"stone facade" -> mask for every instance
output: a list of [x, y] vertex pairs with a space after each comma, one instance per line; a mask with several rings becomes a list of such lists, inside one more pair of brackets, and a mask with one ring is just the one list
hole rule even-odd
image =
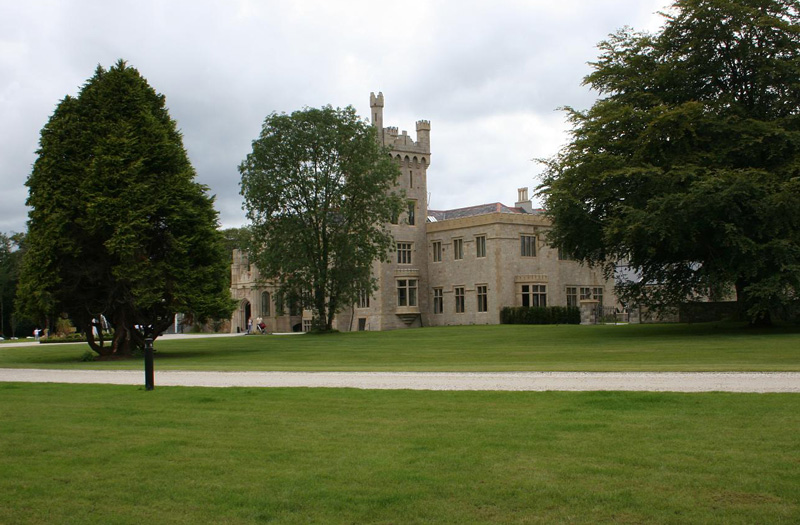
[[[429, 296], [439, 293], [443, 298], [442, 307], [429, 311], [428, 325], [499, 324], [501, 309], [506, 306], [578, 306], [581, 298], [601, 298], [605, 305], [614, 305], [613, 284], [605, 279], [601, 270], [588, 268], [574, 261], [559, 258], [558, 250], [548, 247], [544, 236], [549, 225], [548, 220], [535, 210], [527, 213], [523, 207], [509, 208], [495, 203], [496, 211], [457, 218], [440, 220], [426, 224], [430, 249]], [[441, 258], [434, 244], [441, 243]], [[464, 301], [457, 299], [456, 295], [464, 295]], [[439, 261], [433, 262], [434, 250]]]
[[257, 268], [249, 262], [247, 255], [239, 250], [234, 250], [231, 271], [231, 296], [238, 301], [238, 306], [233, 315], [230, 326], [232, 333], [244, 332], [248, 330], [248, 321], [252, 319], [254, 327], [263, 322], [265, 326], [264, 331], [269, 332], [287, 332], [298, 331], [302, 329], [303, 313], [275, 303], [275, 287], [267, 281], [262, 280]]
[[[514, 207], [494, 203], [453, 210], [427, 210], [427, 170], [431, 163], [430, 122], [421, 120], [416, 123], [416, 141], [403, 131], [383, 125], [384, 96], [370, 95], [371, 122], [378, 130], [379, 140], [390, 149], [400, 168], [399, 187], [405, 191], [409, 207], [390, 228], [394, 236], [397, 248], [388, 262], [374, 262], [374, 270], [380, 288], [368, 298], [338, 313], [335, 325], [340, 331], [399, 329], [409, 327], [500, 323], [500, 310], [506, 306], [579, 306], [580, 300], [594, 300], [611, 307], [617, 304], [612, 282], [604, 278], [602, 272], [563, 258], [544, 242], [549, 223], [539, 210], [533, 209], [525, 188], [518, 189], [518, 199]], [[232, 295], [241, 302], [231, 322], [232, 331], [246, 330], [248, 318], [261, 319], [269, 332], [298, 330], [310, 326], [310, 314], [276, 309], [273, 286], [259, 282], [258, 270], [247, 262], [245, 255], [235, 252], [232, 268]]]

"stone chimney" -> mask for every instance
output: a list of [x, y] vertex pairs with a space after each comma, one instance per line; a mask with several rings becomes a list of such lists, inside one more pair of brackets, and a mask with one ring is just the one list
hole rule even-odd
[[528, 190], [527, 186], [522, 188], [518, 188], [518, 200], [515, 204], [515, 207], [521, 208], [527, 213], [532, 213], [532, 201], [528, 197]]

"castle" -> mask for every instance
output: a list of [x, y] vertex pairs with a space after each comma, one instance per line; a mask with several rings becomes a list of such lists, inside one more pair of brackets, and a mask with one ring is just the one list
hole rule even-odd
[[[506, 306], [579, 306], [580, 301], [612, 306], [617, 303], [612, 281], [606, 279], [600, 269], [587, 267], [569, 259], [544, 241], [549, 221], [539, 210], [533, 209], [527, 188], [520, 188], [514, 207], [494, 203], [449, 210], [429, 210], [427, 200], [427, 171], [431, 163], [430, 122], [421, 120], [416, 123], [416, 141], [396, 127], [383, 127], [384, 96], [373, 92], [370, 96], [371, 124], [377, 128], [379, 140], [388, 147], [401, 169], [398, 185], [406, 192], [407, 208], [397, 222], [389, 225], [397, 247], [389, 262], [376, 261], [372, 268], [379, 284], [378, 291], [361, 297], [358, 303], [343, 310], [336, 317], [335, 328], [341, 331], [399, 329], [408, 327], [481, 324], [500, 324], [500, 310]], [[231, 271], [231, 294], [240, 303], [231, 322], [232, 332], [247, 330], [248, 319], [261, 319], [268, 332], [306, 331], [311, 327], [310, 312], [276, 308], [274, 288], [262, 280], [257, 268], [249, 263], [244, 253], [235, 251]]]

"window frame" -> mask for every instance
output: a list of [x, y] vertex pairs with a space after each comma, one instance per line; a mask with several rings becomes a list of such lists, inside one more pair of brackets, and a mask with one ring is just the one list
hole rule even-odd
[[476, 258], [486, 258], [486, 234], [480, 235], [475, 235], [476, 253]]
[[464, 256], [463, 247], [463, 238], [454, 238], [453, 241], [453, 248], [454, 260], [463, 260]]
[[433, 289], [433, 313], [438, 315], [444, 313], [443, 288], [439, 287]]
[[580, 303], [579, 304], [578, 286], [567, 286], [565, 290], [566, 299], [566, 303], [567, 307], [573, 306], [574, 307], [578, 307]]
[[455, 313], [465, 313], [465, 307], [466, 303], [465, 298], [465, 291], [466, 291], [464, 286], [454, 286]]
[[520, 234], [520, 257], [531, 258], [536, 257], [537, 253], [536, 247], [537, 241], [536, 235], [530, 234]]
[[592, 287], [592, 298], [598, 301], [598, 306], [603, 307], [603, 303], [604, 289], [603, 287]]
[[520, 305], [524, 307], [547, 307], [547, 285], [543, 283], [521, 283], [519, 288], [520, 298]]
[[442, 241], [432, 241], [432, 262], [437, 263], [442, 262]]
[[488, 285], [484, 284], [475, 285], [476, 287], [477, 312], [482, 313], [488, 313]]
[[397, 264], [412, 264], [413, 242], [396, 242], [395, 248], [397, 255]]
[[418, 307], [418, 300], [417, 296], [418, 284], [418, 280], [409, 278], [405, 279], [396, 279], [397, 299], [397, 307], [408, 308]]
[[370, 299], [371, 293], [366, 290], [361, 290], [359, 293], [358, 304], [357, 308], [362, 309], [370, 308]]
[[267, 291], [263, 291], [261, 294], [261, 317], [270, 317], [271, 313], [271, 294]]

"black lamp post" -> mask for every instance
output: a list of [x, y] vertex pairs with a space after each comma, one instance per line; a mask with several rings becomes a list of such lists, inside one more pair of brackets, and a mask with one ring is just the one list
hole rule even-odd
[[154, 372], [153, 355], [154, 351], [153, 346], [153, 339], [149, 337], [145, 339], [144, 357], [145, 373], [145, 386], [147, 391], [154, 390]]

